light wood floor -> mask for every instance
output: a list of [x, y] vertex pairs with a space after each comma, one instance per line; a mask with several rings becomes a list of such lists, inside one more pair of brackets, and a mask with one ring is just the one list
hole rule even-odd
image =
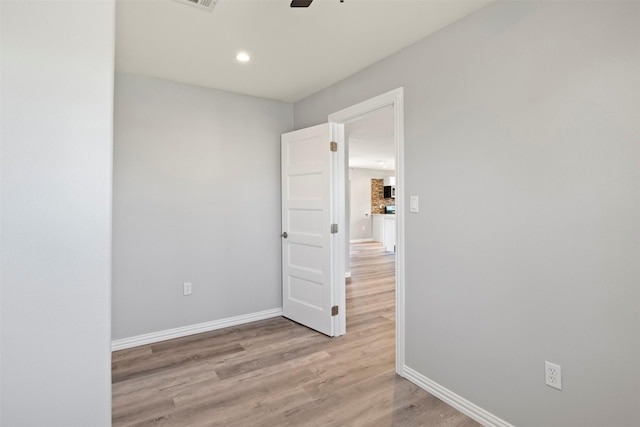
[[376, 426], [478, 426], [475, 422], [406, 380], [395, 375], [394, 271], [395, 255], [384, 252], [380, 243], [352, 244], [352, 278], [347, 285], [347, 335], [331, 339], [281, 317], [113, 353], [112, 366], [113, 397], [113, 426]]

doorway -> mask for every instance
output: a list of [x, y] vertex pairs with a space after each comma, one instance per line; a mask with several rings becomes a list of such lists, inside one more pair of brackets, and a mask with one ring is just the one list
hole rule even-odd
[[345, 146], [348, 153], [348, 179], [345, 232], [349, 241], [349, 252], [345, 261], [347, 274], [346, 285], [346, 310], [348, 331], [363, 321], [379, 323], [383, 318], [395, 325], [395, 247], [396, 229], [395, 206], [395, 157], [394, 118], [392, 106], [387, 106], [362, 116], [345, 125]]
[[[395, 312], [396, 334], [396, 373], [404, 377], [404, 332], [405, 328], [404, 315], [404, 176], [404, 149], [403, 89], [399, 88], [369, 100], [329, 115], [329, 124], [335, 124], [336, 134], [331, 136], [344, 148], [338, 158], [338, 200], [343, 204], [338, 211], [340, 224], [349, 224], [349, 199], [348, 195], [349, 157], [348, 135], [345, 135], [348, 125], [372, 113], [387, 108], [391, 109], [393, 121], [393, 136], [395, 156], [395, 182], [396, 186], [395, 195], [395, 246], [396, 250], [395, 275]], [[336, 297], [341, 306], [346, 307], [346, 288], [344, 274], [347, 270], [348, 260], [350, 252], [350, 232], [339, 233], [337, 262], [341, 264], [337, 270], [343, 273], [336, 290]], [[339, 335], [346, 333], [346, 314], [335, 317], [336, 327]]]

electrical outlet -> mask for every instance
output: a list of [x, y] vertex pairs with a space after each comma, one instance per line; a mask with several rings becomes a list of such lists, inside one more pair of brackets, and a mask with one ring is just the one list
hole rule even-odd
[[192, 283], [188, 282], [183, 284], [183, 295], [187, 296], [192, 294]]
[[562, 389], [561, 374], [561, 366], [545, 361], [545, 382], [547, 386], [553, 387], [560, 390]]

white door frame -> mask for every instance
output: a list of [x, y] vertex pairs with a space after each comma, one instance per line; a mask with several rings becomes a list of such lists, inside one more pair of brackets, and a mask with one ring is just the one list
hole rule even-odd
[[[347, 152], [344, 139], [344, 125], [361, 117], [366, 114], [391, 105], [394, 112], [394, 126], [396, 173], [396, 314], [396, 373], [404, 377], [405, 355], [405, 265], [404, 230], [404, 118], [403, 88], [399, 88], [329, 115], [328, 120], [330, 124], [336, 124], [337, 134], [332, 135], [333, 141], [338, 143], [337, 187], [338, 223], [346, 225], [346, 176], [348, 165]], [[334, 294], [337, 304], [345, 309], [340, 310], [339, 315], [334, 317], [336, 335], [342, 335], [346, 333], [346, 318], [345, 259], [348, 252], [346, 233], [337, 233], [336, 276]]]

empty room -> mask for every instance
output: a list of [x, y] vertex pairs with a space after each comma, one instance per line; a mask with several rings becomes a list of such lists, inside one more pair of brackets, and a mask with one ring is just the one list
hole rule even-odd
[[[230, 425], [640, 426], [640, 1], [294, 0], [157, 0], [35, 1], [0, 0], [0, 280], [0, 426]], [[355, 123], [387, 111], [394, 173], [382, 171], [383, 154], [370, 154], [371, 164], [357, 171], [351, 157], [369, 150]]]

